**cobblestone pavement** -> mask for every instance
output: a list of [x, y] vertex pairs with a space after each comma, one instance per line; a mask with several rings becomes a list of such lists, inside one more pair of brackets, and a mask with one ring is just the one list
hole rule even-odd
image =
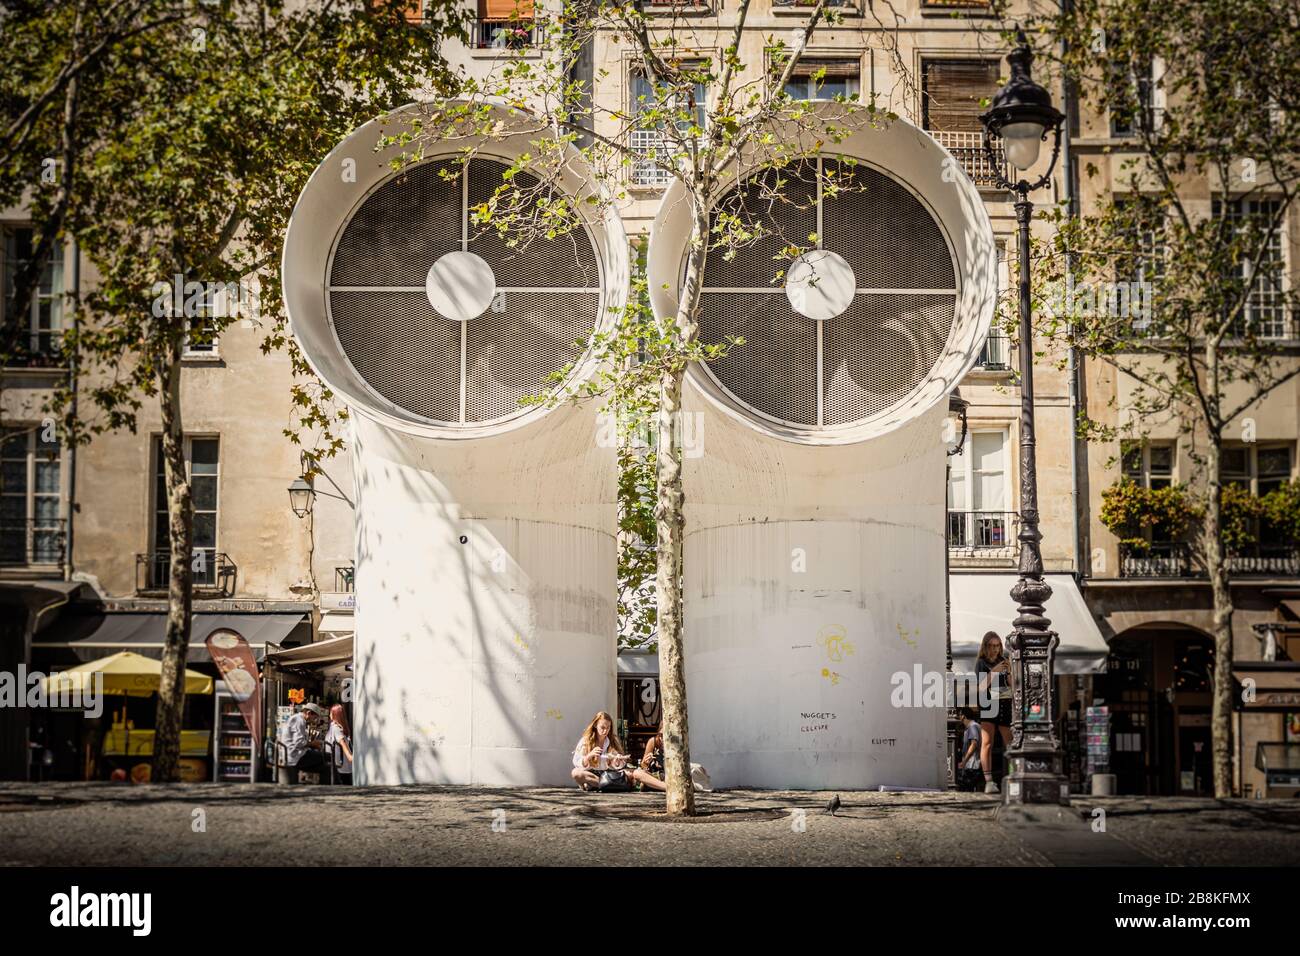
[[1300, 865], [1300, 801], [1221, 801], [1175, 798], [1078, 798], [1065, 814], [1027, 821], [998, 811], [997, 798], [965, 793], [841, 793], [842, 807], [834, 817], [825, 811], [829, 793], [733, 791], [699, 795], [700, 816], [690, 821], [668, 821], [660, 794], [586, 794], [573, 789], [531, 788], [502, 790], [460, 787], [289, 788], [272, 785], [198, 784], [128, 786], [107, 784], [0, 784], [0, 865], [283, 865], [287, 859], [303, 865], [625, 864], [640, 865], [847, 865], [918, 866], [1135, 864], [1142, 865]]

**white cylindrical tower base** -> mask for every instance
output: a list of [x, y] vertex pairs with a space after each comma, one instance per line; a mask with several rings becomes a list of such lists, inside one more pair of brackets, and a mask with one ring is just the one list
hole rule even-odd
[[[946, 711], [941, 700], [945, 661], [943, 409], [935, 408], [897, 430], [860, 444], [818, 449], [781, 443], [705, 408], [702, 435], [707, 454], [686, 461], [688, 495], [686, 548], [686, 665], [692, 760], [707, 768], [715, 787], [873, 789], [881, 785], [943, 786]], [[932, 705], [927, 707], [923, 692], [929, 680]]]
[[558, 410], [524, 432], [478, 440], [473, 456], [449, 443], [413, 437], [357, 416], [353, 433], [357, 489], [356, 630], [354, 663], [355, 781], [360, 784], [434, 783], [496, 785], [569, 785], [572, 747], [594, 711], [615, 709], [615, 542], [601, 508], [575, 506], [586, 483], [600, 483], [601, 466], [593, 463], [594, 414], [587, 408]]

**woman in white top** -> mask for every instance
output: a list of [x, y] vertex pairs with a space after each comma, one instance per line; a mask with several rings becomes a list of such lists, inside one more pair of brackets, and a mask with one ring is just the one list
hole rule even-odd
[[330, 711], [330, 726], [324, 741], [327, 758], [334, 761], [338, 782], [350, 785], [353, 766], [353, 755], [351, 747], [351, 739], [345, 709], [342, 704], [334, 704]]
[[602, 711], [597, 713], [580, 738], [574, 751], [572, 777], [583, 790], [593, 789], [599, 784], [599, 774], [608, 769], [621, 770], [626, 767], [627, 757], [617, 737], [613, 732], [613, 718], [607, 713]]

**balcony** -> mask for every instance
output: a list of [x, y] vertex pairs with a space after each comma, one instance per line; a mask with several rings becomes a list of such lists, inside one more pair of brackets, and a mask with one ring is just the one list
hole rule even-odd
[[[1120, 547], [1120, 578], [1178, 578], [1203, 577], [1207, 574], [1202, 563], [1188, 544], [1181, 542], [1155, 543], [1140, 552], [1124, 546]], [[1271, 546], [1260, 545], [1228, 556], [1227, 565], [1231, 576], [1300, 577], [1300, 546], [1291, 545]]]
[[351, 593], [355, 591], [355, 566], [351, 565], [347, 566], [335, 566], [335, 586], [334, 590], [339, 593]]
[[0, 523], [0, 568], [61, 568], [66, 561], [66, 520], [27, 519], [23, 520], [6, 520]]
[[1019, 519], [1018, 513], [999, 511], [948, 511], [948, 546], [950, 558], [963, 559], [976, 559], [977, 563], [987, 562], [1001, 564], [1014, 560], [1018, 557], [1019, 547], [1017, 539]]
[[[772, 0], [772, 6], [775, 13], [786, 13], [814, 8], [818, 0]], [[855, 12], [858, 8], [858, 3], [854, 0], [827, 0], [826, 6], [844, 12]]]
[[480, 18], [473, 22], [472, 37], [475, 48], [481, 50], [522, 50], [535, 49], [541, 46], [543, 31], [542, 22], [537, 19], [515, 18]]
[[640, 0], [641, 10], [653, 16], [694, 15], [712, 12], [714, 0]]
[[[237, 576], [237, 568], [226, 554], [200, 548], [196, 553], [193, 575], [193, 588], [195, 596], [215, 598], [229, 598], [234, 596]], [[159, 551], [136, 554], [136, 591], [141, 594], [162, 594], [168, 590], [170, 578], [170, 552]], [[199, 554], [203, 557], [200, 563]]]
[[986, 371], [1006, 372], [1010, 370], [1011, 351], [1010, 340], [1006, 334], [993, 328], [989, 334], [977, 360], [977, 368]]
[[950, 131], [928, 130], [929, 134], [949, 151], [957, 162], [961, 165], [977, 187], [996, 189], [999, 175], [1010, 180], [1008, 165], [1001, 146], [996, 144], [991, 147], [995, 162], [991, 162], [983, 146], [982, 133], [973, 131]]

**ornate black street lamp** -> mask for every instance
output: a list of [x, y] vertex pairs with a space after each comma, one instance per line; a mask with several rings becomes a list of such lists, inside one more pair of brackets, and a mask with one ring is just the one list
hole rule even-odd
[[[1043, 608], [1052, 591], [1043, 579], [1036, 478], [1030, 276], [1030, 224], [1033, 206], [1027, 194], [1048, 184], [1059, 153], [1063, 115], [1052, 106], [1050, 94], [1030, 77], [1033, 54], [1023, 31], [1018, 31], [1018, 47], [1007, 56], [1012, 74], [981, 118], [984, 150], [999, 179], [998, 186], [1016, 192], [1015, 210], [1019, 229], [1019, 354], [1021, 401], [1020, 454], [1021, 515], [1019, 577], [1010, 594], [1018, 606], [1008, 645], [1011, 651], [1012, 701], [1012, 741], [1007, 753], [1008, 771], [1003, 789], [1003, 804], [1058, 804], [1068, 802], [1068, 785], [1062, 772], [1062, 756], [1053, 721], [1054, 654], [1058, 641]], [[1023, 178], [1013, 182], [1003, 177], [989, 141], [1001, 139], [1008, 163], [1022, 174], [1034, 165], [1049, 133], [1054, 135], [1053, 154], [1045, 172], [1032, 184]]]

